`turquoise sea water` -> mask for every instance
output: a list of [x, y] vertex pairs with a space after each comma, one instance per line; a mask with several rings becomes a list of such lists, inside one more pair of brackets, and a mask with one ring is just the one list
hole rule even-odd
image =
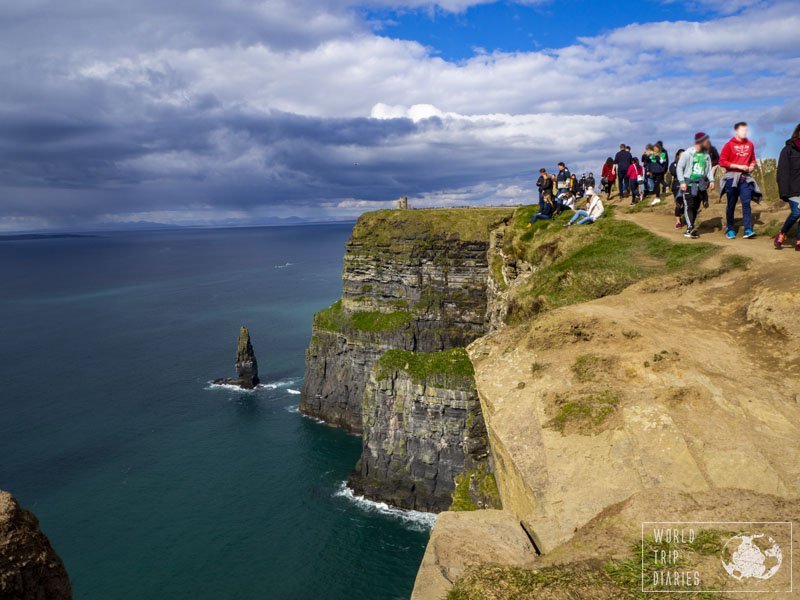
[[[296, 413], [312, 313], [339, 297], [342, 254], [351, 226], [334, 226], [113, 233], [93, 237], [0, 242], [0, 487], [13, 493], [40, 518], [42, 527], [65, 562], [78, 599], [407, 599], [429, 533], [421, 522], [355, 503], [337, 492], [358, 458], [361, 440]], [[266, 388], [250, 394], [207, 386], [211, 378], [232, 375], [239, 325], [249, 326]]]

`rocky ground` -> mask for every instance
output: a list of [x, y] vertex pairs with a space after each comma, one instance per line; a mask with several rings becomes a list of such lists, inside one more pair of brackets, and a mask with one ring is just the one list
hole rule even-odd
[[[470, 347], [504, 510], [534, 544], [544, 575], [518, 568], [532, 557], [518, 546], [514, 558], [503, 564], [492, 545], [470, 551], [472, 568], [448, 558], [435, 541], [445, 537], [457, 546], [472, 534], [457, 521], [442, 517], [436, 526], [415, 588], [414, 599], [443, 598], [443, 589], [458, 581], [449, 598], [601, 598], [636, 597], [636, 578], [617, 563], [629, 559], [642, 520], [691, 519], [698, 515], [710, 520], [794, 520], [800, 488], [800, 392], [795, 375], [800, 367], [797, 273], [800, 257], [792, 250], [774, 251], [768, 238], [730, 242], [721, 233], [722, 206], [714, 203], [702, 216], [704, 236], [698, 241], [685, 239], [672, 226], [669, 207], [616, 209], [616, 221], [563, 231], [557, 222], [537, 231], [520, 233], [508, 244], [511, 260], [530, 262], [530, 273], [504, 283], [519, 292], [519, 310], [509, 312], [510, 327], [481, 338]], [[771, 233], [786, 214], [779, 203], [756, 211], [760, 230]], [[607, 243], [601, 236], [634, 222], [650, 235], [626, 231], [624, 247]], [[602, 545], [608, 527], [619, 528], [616, 545]], [[480, 528], [481, 512], [471, 515], [469, 530]]]

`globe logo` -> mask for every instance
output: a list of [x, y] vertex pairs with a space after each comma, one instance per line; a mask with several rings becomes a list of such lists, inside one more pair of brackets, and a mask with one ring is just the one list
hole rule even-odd
[[738, 535], [730, 538], [726, 543], [722, 551], [722, 564], [726, 572], [732, 577], [738, 580], [752, 579], [767, 580], [774, 576], [781, 567], [783, 557], [781, 549], [772, 537], [762, 533], [751, 535]]

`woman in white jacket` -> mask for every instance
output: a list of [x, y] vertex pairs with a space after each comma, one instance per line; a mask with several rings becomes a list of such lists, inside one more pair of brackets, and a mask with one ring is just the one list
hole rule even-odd
[[580, 225], [593, 223], [603, 215], [604, 211], [604, 206], [599, 196], [594, 192], [593, 188], [586, 189], [586, 195], [589, 199], [585, 209], [581, 209], [576, 211], [572, 218], [564, 227], [568, 227], [576, 223]]

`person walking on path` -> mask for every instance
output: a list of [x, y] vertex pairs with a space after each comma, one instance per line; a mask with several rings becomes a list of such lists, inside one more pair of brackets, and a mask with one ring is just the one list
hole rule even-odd
[[[776, 248], [781, 249], [791, 229], [800, 219], [800, 124], [798, 124], [791, 137], [786, 143], [779, 156], [777, 172], [777, 178], [780, 198], [789, 204], [790, 213], [775, 240]], [[798, 226], [797, 239], [795, 250], [800, 251], [800, 226]]]
[[677, 175], [677, 166], [680, 158], [684, 151], [683, 149], [679, 149], [676, 154], [674, 162], [670, 165], [669, 170], [671, 177], [670, 187], [675, 201], [675, 213], [676, 221], [675, 228], [679, 229], [683, 227], [682, 217], [684, 216], [684, 196], [680, 189], [680, 186]]
[[607, 199], [610, 199], [616, 178], [616, 174], [614, 164], [614, 160], [612, 157], [608, 157], [601, 170], [601, 181], [602, 187]]
[[633, 157], [625, 144], [620, 144], [620, 149], [616, 154], [614, 159], [615, 167], [615, 174], [619, 182], [620, 198], [625, 198], [627, 191], [627, 175], [628, 169], [632, 162]]
[[701, 131], [695, 134], [695, 144], [683, 153], [678, 162], [676, 171], [680, 190], [683, 194], [684, 200], [684, 215], [687, 229], [683, 236], [691, 238], [699, 238], [699, 233], [696, 228], [696, 223], [701, 204], [706, 207], [708, 206], [708, 190], [714, 190], [714, 183], [711, 178], [712, 168], [712, 162], [709, 152], [711, 146], [709, 136]]
[[650, 205], [655, 206], [661, 203], [661, 196], [664, 192], [665, 188], [665, 176], [669, 167], [667, 156], [662, 147], [658, 143], [653, 146], [652, 152], [649, 155], [649, 163], [648, 168], [653, 184], [653, 191], [655, 196]]
[[633, 157], [631, 163], [628, 168], [627, 174], [628, 186], [632, 193], [631, 207], [640, 201], [639, 199], [640, 187], [644, 180], [644, 171], [637, 158]]
[[728, 239], [735, 239], [736, 233], [734, 222], [736, 204], [741, 201], [744, 230], [744, 238], [751, 238], [755, 236], [752, 220], [751, 203], [755, 186], [755, 181], [751, 175], [756, 166], [755, 152], [753, 143], [748, 139], [748, 125], [744, 121], [734, 124], [734, 135], [724, 146], [720, 154], [719, 165], [727, 170], [723, 179], [722, 190], [727, 194], [726, 221], [726, 235]]
[[578, 225], [591, 224], [601, 217], [604, 213], [604, 206], [600, 198], [595, 192], [593, 188], [586, 189], [586, 196], [588, 199], [587, 204], [585, 209], [576, 210], [572, 218], [564, 227], [569, 227], [577, 223]]
[[552, 194], [552, 181], [545, 168], [541, 168], [539, 171], [539, 177], [536, 183], [539, 195], [539, 209], [542, 213], [544, 206], [544, 194], [548, 193]]

